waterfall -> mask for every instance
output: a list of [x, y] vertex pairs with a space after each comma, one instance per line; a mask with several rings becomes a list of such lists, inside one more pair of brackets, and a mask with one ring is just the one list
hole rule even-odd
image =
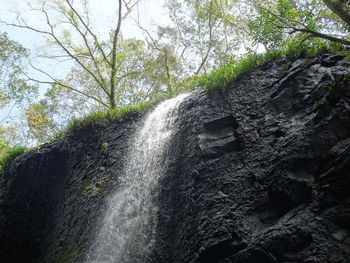
[[176, 123], [178, 108], [180, 104], [189, 94], [183, 94], [165, 101], [161, 103], [156, 107], [146, 116], [138, 127], [134, 135], [129, 142], [129, 148], [120, 187], [112, 194], [108, 202], [108, 206], [103, 223], [95, 242], [87, 257], [87, 263], [146, 263], [152, 249], [155, 239], [155, 234], [157, 223], [157, 215], [158, 209], [154, 201], [157, 195], [157, 188], [159, 180], [164, 174], [167, 168], [167, 164], [168, 146], [173, 133], [176, 129]]

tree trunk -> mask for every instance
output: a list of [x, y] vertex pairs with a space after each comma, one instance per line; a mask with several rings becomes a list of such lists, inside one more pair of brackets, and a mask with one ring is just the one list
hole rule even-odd
[[117, 27], [114, 32], [113, 42], [112, 53], [112, 61], [111, 70], [110, 85], [111, 87], [109, 99], [110, 99], [110, 105], [112, 109], [116, 108], [115, 100], [116, 86], [116, 73], [117, 69], [116, 62], [117, 50], [117, 46], [118, 36], [120, 32], [122, 17], [122, 0], [119, 0], [118, 16], [118, 20]]
[[343, 20], [346, 24], [350, 26], [350, 7], [347, 0], [323, 0], [323, 1], [328, 8]]

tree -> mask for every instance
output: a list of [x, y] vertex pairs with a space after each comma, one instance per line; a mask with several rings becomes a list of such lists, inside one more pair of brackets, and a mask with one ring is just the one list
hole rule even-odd
[[169, 12], [172, 23], [166, 26], [159, 26], [157, 30], [157, 34], [152, 34], [150, 30], [143, 28], [138, 21], [140, 27], [145, 33], [150, 47], [154, 50], [159, 76], [156, 80], [158, 84], [162, 83], [168, 91], [176, 91], [179, 87], [179, 83], [183, 83], [190, 78], [227, 63], [231, 60], [233, 54], [240, 48], [243, 43], [241, 36], [242, 32], [238, 28], [231, 14], [233, 13], [236, 1], [212, 0], [198, 1], [200, 0], [168, 0], [165, 5]]
[[240, 37], [241, 33], [238, 29], [234, 19], [235, 5], [237, 1], [211, 0], [200, 1], [198, 0], [186, 0], [182, 1], [174, 0], [168, 0], [167, 5], [170, 12], [170, 16], [175, 26], [171, 30], [165, 31], [160, 31], [162, 37], [172, 38], [173, 43], [178, 43], [177, 49], [181, 59], [185, 65], [186, 71], [196, 75], [205, 72], [214, 67], [219, 63], [225, 64], [229, 62], [233, 53], [239, 49], [243, 41]]
[[[166, 7], [169, 12], [171, 24], [158, 26], [156, 33], [142, 26], [139, 19], [134, 20], [145, 34], [145, 39], [124, 38], [122, 31], [124, 23], [140, 0], [116, 0], [117, 7], [114, 25], [105, 36], [96, 30], [92, 17], [92, 10], [88, 0], [37, 0], [33, 3], [28, 2], [27, 7], [33, 16], [41, 17], [44, 22], [40, 25], [30, 24], [19, 12], [16, 22], [6, 24], [32, 31], [45, 36], [48, 49], [38, 52], [41, 58], [57, 61], [68, 68], [64, 77], [56, 75], [33, 62], [32, 67], [46, 78], [37, 79], [25, 73], [28, 80], [50, 85], [44, 97], [27, 107], [24, 114], [32, 137], [40, 141], [45, 139], [51, 134], [43, 130], [59, 127], [73, 117], [77, 117], [98, 110], [113, 109], [119, 106], [150, 100], [164, 92], [175, 93], [202, 74], [233, 61], [235, 56], [259, 44], [263, 44], [267, 50], [281, 48], [290, 40], [304, 41], [310, 38], [320, 38], [350, 46], [348, 38], [349, 26], [347, 21], [348, 3], [338, 0], [229, 0], [166, 0]], [[0, 92], [0, 101], [7, 102], [10, 98], [10, 92]]]
[[[125, 76], [120, 74], [120, 69], [128, 58], [121, 59], [121, 49], [122, 37], [121, 33], [122, 21], [128, 16], [132, 9], [140, 0], [134, 0], [126, 1], [118, 0], [118, 6], [116, 23], [110, 34], [110, 39], [104, 40], [95, 32], [90, 15], [89, 0], [83, 0], [75, 1], [71, 0], [47, 0], [42, 1], [38, 1], [36, 5], [28, 3], [28, 9], [38, 16], [41, 16], [44, 21], [45, 26], [41, 27], [28, 24], [26, 20], [19, 14], [18, 14], [16, 23], [7, 23], [5, 24], [33, 31], [45, 36], [50, 47], [50, 53], [40, 53], [41, 57], [58, 60], [70, 61], [74, 64], [71, 74], [78, 72], [83, 74], [82, 79], [87, 79], [91, 82], [85, 84], [81, 80], [79, 85], [75, 87], [70, 79], [57, 78], [45, 70], [34, 65], [33, 68], [43, 74], [47, 80], [38, 80], [28, 76], [29, 80], [37, 81], [39, 83], [52, 85], [78, 94], [85, 97], [88, 102], [93, 102], [107, 109], [112, 109], [117, 107], [120, 99], [119, 95], [122, 88], [120, 85], [121, 79]], [[94, 86], [96, 92], [91, 92], [91, 86]], [[57, 48], [57, 52], [52, 54], [53, 48]], [[76, 74], [75, 78], [80, 78]]]
[[[83, 68], [74, 65], [63, 80], [50, 87], [45, 95], [45, 99], [51, 104], [56, 104], [52, 108], [55, 112], [56, 116], [63, 120], [67, 121], [67, 112], [71, 113], [69, 117], [77, 117], [95, 111], [112, 108], [109, 104], [109, 98], [103, 88], [96, 88], [96, 83], [92, 75]], [[135, 104], [150, 99], [152, 91], [152, 87], [145, 82], [145, 73], [148, 69], [151, 58], [147, 51], [144, 41], [133, 39], [126, 39], [120, 38], [118, 42], [116, 54], [116, 62], [118, 69], [115, 76], [116, 80], [116, 89], [114, 95], [114, 102], [116, 107], [128, 104]], [[101, 65], [99, 71], [102, 75], [106, 76], [110, 69]], [[63, 83], [67, 86], [73, 87], [79, 90], [79, 93], [71, 89], [62, 88]], [[91, 99], [81, 94], [82, 93], [87, 94], [96, 99]], [[85, 64], [92, 68], [91, 61], [87, 61]], [[107, 46], [108, 42], [103, 44]], [[63, 114], [60, 114], [63, 108]]]
[[46, 100], [41, 100], [37, 103], [32, 104], [25, 110], [27, 124], [29, 131], [29, 135], [31, 139], [35, 139], [39, 142], [43, 142], [48, 140], [53, 134], [57, 127], [57, 125], [54, 120], [52, 116], [53, 112], [50, 108], [51, 107]]
[[31, 85], [25, 81], [26, 69], [26, 60], [28, 56], [28, 50], [16, 42], [10, 39], [6, 33], [0, 33], [0, 115], [0, 156], [1, 156], [12, 147], [16, 144], [24, 142], [22, 137], [21, 139], [18, 133], [19, 123], [13, 121], [14, 113], [18, 114], [20, 108], [30, 103], [37, 93], [37, 86]]
[[19, 133], [20, 129], [17, 125], [14, 125], [8, 126], [0, 124], [0, 158], [9, 150], [17, 145], [25, 144], [24, 143], [24, 141], [23, 134]]
[[41, 17], [44, 22], [40, 25], [31, 24], [18, 12], [15, 23], [5, 22], [8, 25], [32, 31], [45, 36], [48, 49], [39, 51], [39, 57], [55, 61], [70, 69], [64, 77], [60, 77], [39, 66], [35, 63], [31, 63], [32, 68], [42, 74], [44, 78], [40, 79], [27, 75], [28, 80], [35, 81], [40, 84], [50, 84], [42, 100], [31, 105], [24, 111], [31, 136], [40, 142], [52, 133], [44, 130], [48, 128], [61, 127], [71, 119], [98, 110], [114, 109], [119, 106], [137, 103], [150, 100], [162, 93], [165, 82], [161, 68], [158, 64], [168, 60], [169, 56], [162, 56], [163, 52], [155, 56], [154, 49], [150, 49], [147, 43], [141, 40], [124, 38], [122, 34], [122, 23], [129, 15], [134, 7], [141, 0], [118, 1], [117, 18], [115, 22], [115, 26], [105, 38], [98, 34], [92, 21], [91, 15], [92, 11], [87, 0], [48, 0], [38, 1], [34, 4], [28, 2], [27, 7], [33, 16]]
[[6, 133], [7, 133], [6, 129], [1, 125], [0, 126], [0, 159], [2, 155], [10, 149], [10, 142], [8, 141], [8, 137]]
[[247, 22], [250, 34], [256, 43], [262, 43], [266, 49], [274, 49], [283, 46], [284, 43], [294, 38], [303, 41], [309, 38], [318, 38], [338, 43], [349, 46], [350, 42], [347, 38], [348, 30], [343, 21], [334, 16], [334, 14], [330, 9], [326, 7], [322, 1], [314, 0], [309, 1], [299, 0], [271, 0], [263, 1], [251, 0], [249, 3], [255, 10], [252, 17], [249, 18]]
[[37, 87], [29, 85], [25, 80], [25, 67], [24, 62], [28, 56], [28, 51], [23, 47], [19, 44], [9, 39], [6, 33], [0, 33], [0, 111], [10, 104], [12, 104], [11, 108], [8, 111], [3, 118], [0, 119], [0, 123], [3, 122], [10, 117], [11, 109], [18, 105], [22, 102], [28, 102], [36, 91]]

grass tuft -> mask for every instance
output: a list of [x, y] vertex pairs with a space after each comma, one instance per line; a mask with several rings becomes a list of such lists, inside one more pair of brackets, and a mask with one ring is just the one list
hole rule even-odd
[[10, 148], [4, 153], [0, 156], [0, 173], [4, 172], [10, 165], [14, 159], [28, 150], [29, 149], [23, 146], [15, 146], [11, 148]]
[[100, 124], [107, 123], [115, 121], [121, 121], [130, 116], [140, 113], [144, 112], [152, 107], [159, 102], [164, 100], [175, 96], [179, 94], [180, 92], [176, 93], [168, 93], [162, 96], [157, 97], [151, 101], [146, 102], [132, 105], [121, 106], [115, 109], [104, 111], [100, 111], [92, 113], [81, 118], [72, 120], [65, 129], [57, 133], [52, 137], [50, 141], [60, 138], [67, 134], [85, 127], [92, 127]]
[[198, 80], [198, 86], [206, 88], [207, 90], [211, 90], [221, 88], [226, 88], [235, 80], [244, 75], [249, 73], [258, 67], [272, 61], [292, 56], [299, 57], [313, 56], [324, 53], [329, 52], [333, 53], [340, 50], [344, 49], [344, 47], [334, 43], [329, 43], [315, 38], [313, 41], [308, 43], [302, 42], [292, 42], [286, 45], [286, 47], [280, 50], [273, 50], [263, 54], [247, 54], [238, 60], [234, 60], [229, 64], [202, 76]]

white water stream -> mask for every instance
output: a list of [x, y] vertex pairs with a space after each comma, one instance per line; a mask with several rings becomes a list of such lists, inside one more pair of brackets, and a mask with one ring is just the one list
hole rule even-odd
[[151, 112], [146, 116], [137, 129], [129, 144], [130, 145], [126, 160], [124, 173], [121, 180], [121, 185], [110, 198], [102, 226], [94, 244], [87, 257], [86, 263], [142, 263], [146, 262], [155, 240], [155, 234], [157, 223], [157, 216], [158, 208], [154, 201], [157, 195], [157, 188], [159, 180], [164, 174], [167, 168], [167, 164], [168, 146], [173, 133], [176, 129], [176, 122], [179, 105], [189, 94], [183, 94], [165, 101], [161, 103]]

